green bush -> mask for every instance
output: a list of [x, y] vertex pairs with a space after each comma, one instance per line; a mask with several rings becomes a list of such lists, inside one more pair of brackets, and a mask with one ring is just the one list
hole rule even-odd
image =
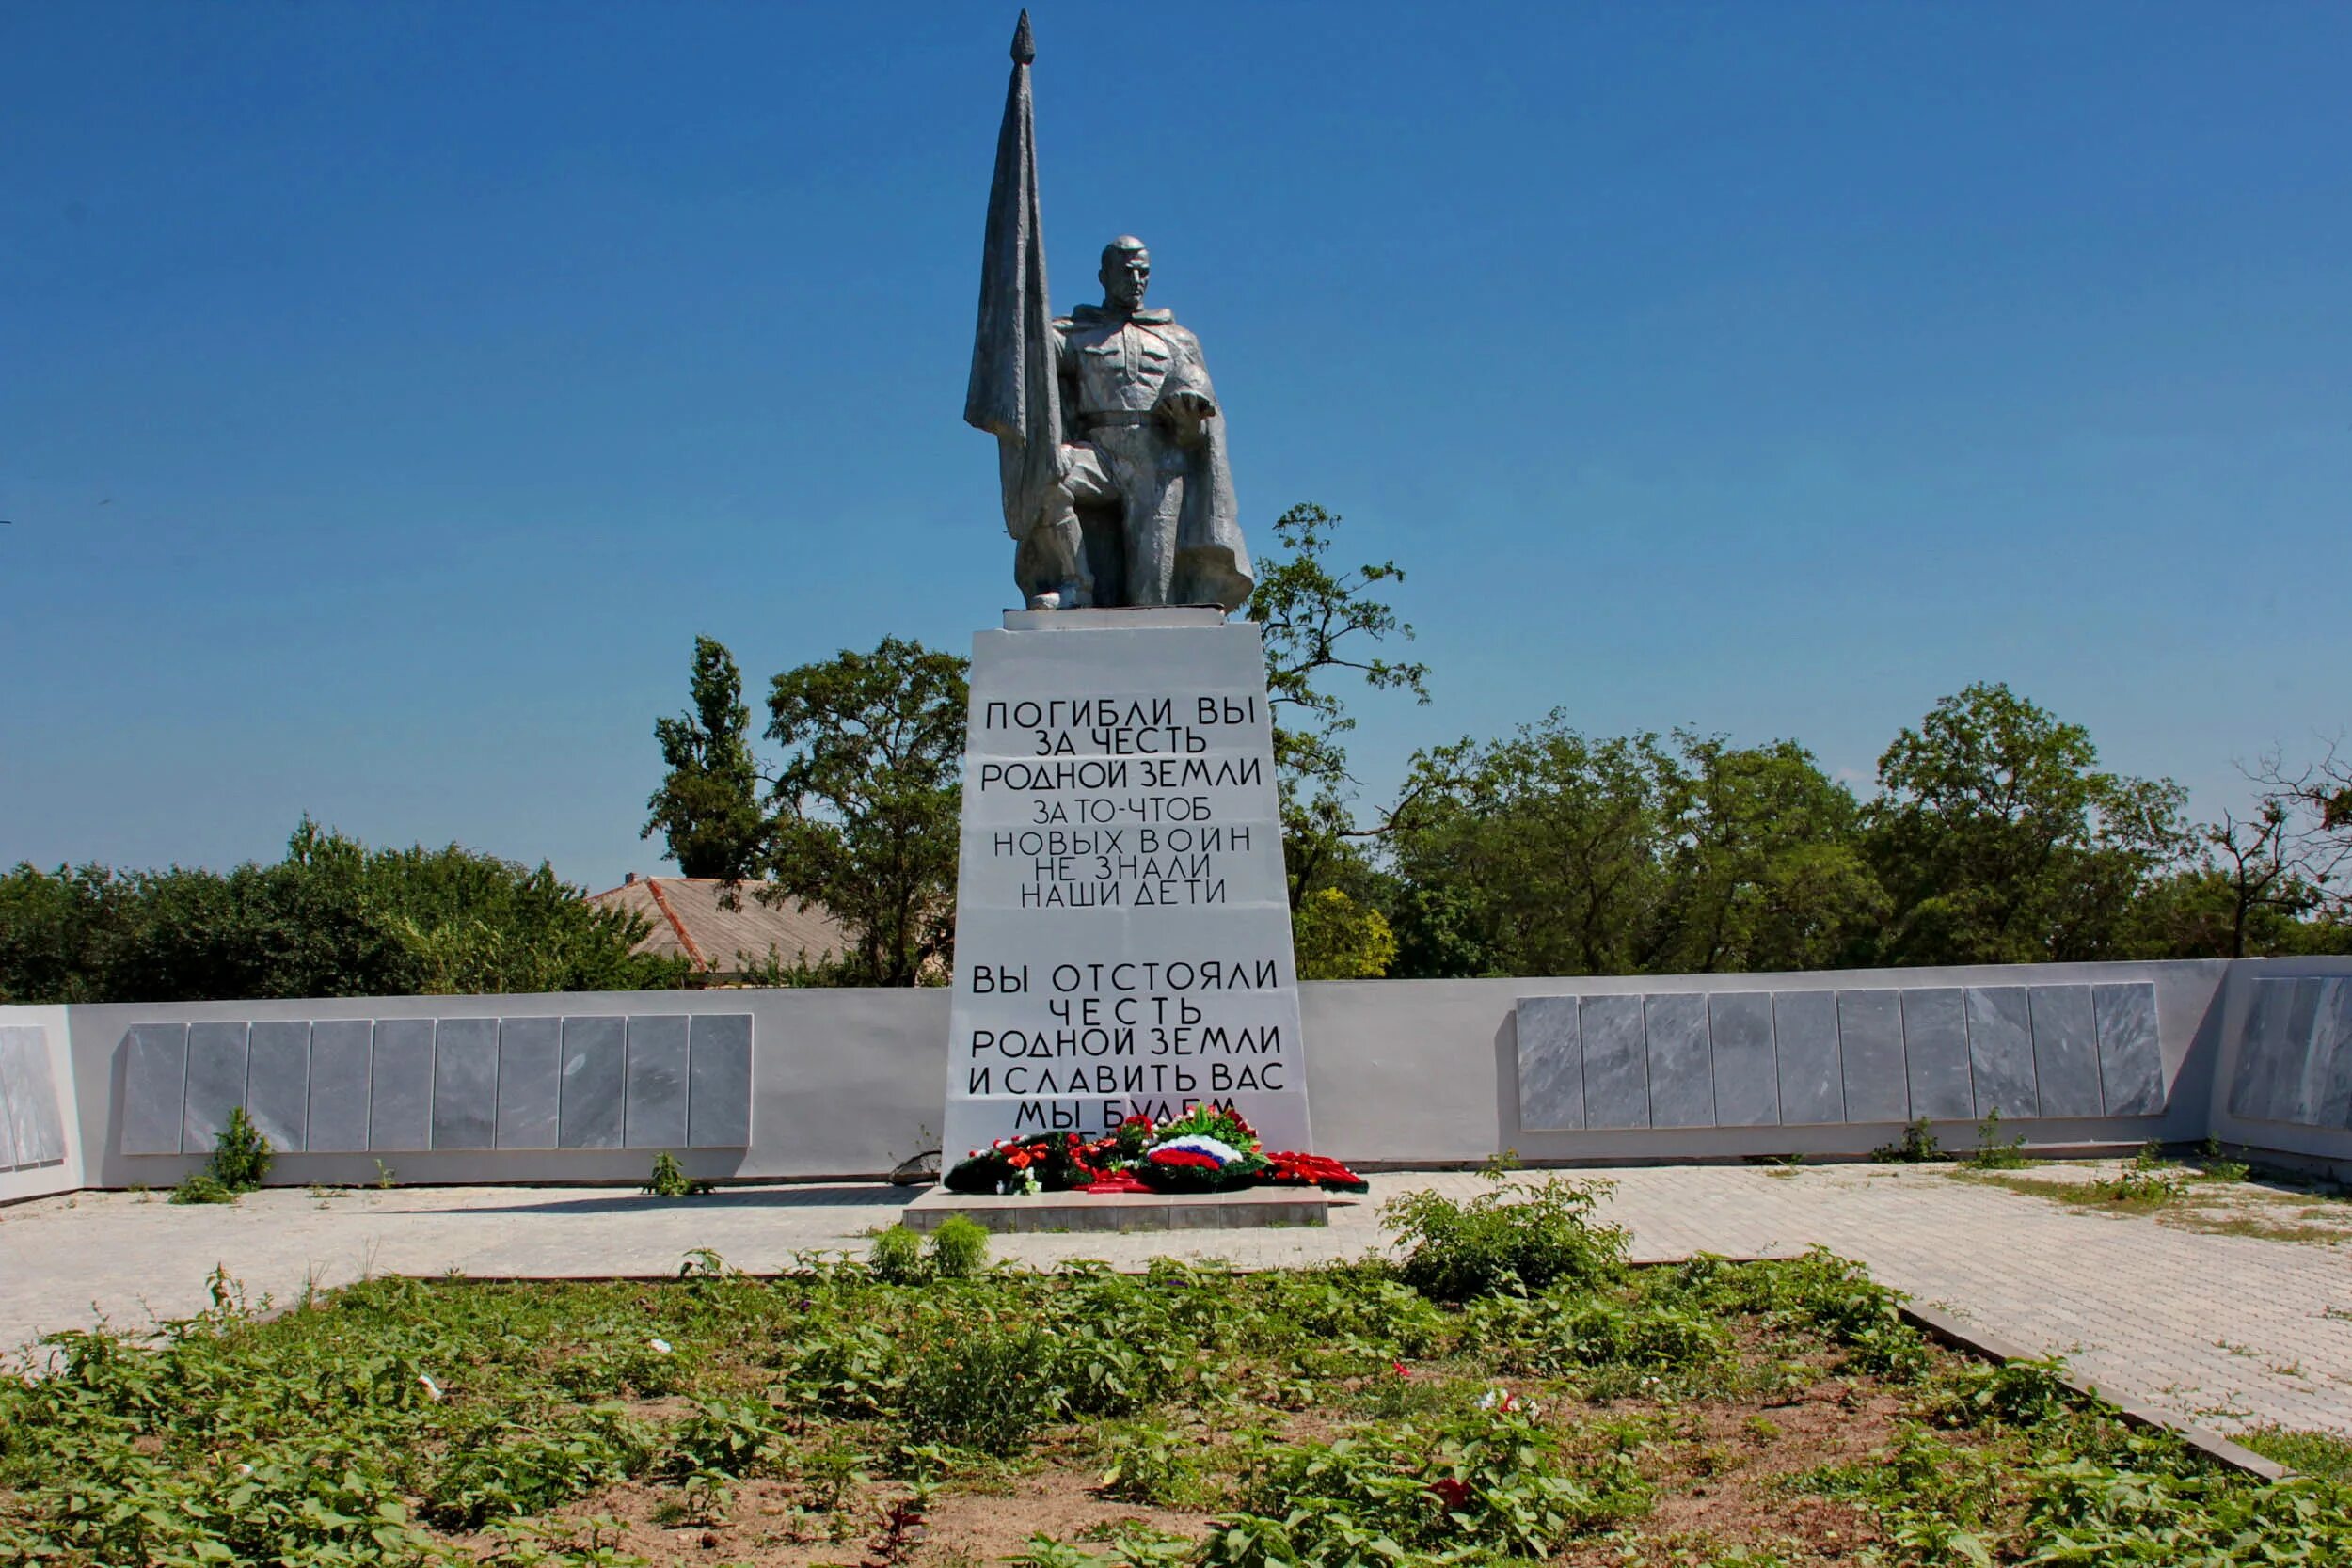
[[893, 1226], [874, 1239], [866, 1257], [866, 1267], [875, 1277], [885, 1282], [903, 1284], [918, 1282], [927, 1275], [921, 1237], [904, 1223]]
[[209, 1165], [210, 1173], [224, 1187], [234, 1193], [260, 1190], [273, 1164], [273, 1148], [241, 1105], [232, 1109], [227, 1126], [218, 1136]]
[[187, 1176], [173, 1189], [169, 1201], [176, 1204], [234, 1204], [237, 1196], [208, 1172], [195, 1172]]
[[1915, 1164], [1933, 1162], [1944, 1157], [1928, 1117], [1920, 1117], [1907, 1124], [1899, 1140], [1873, 1148], [1870, 1158], [1875, 1164]]
[[1025, 1451], [1038, 1428], [1057, 1414], [1054, 1342], [1035, 1329], [1008, 1330], [987, 1325], [932, 1342], [914, 1357], [907, 1370], [903, 1391], [905, 1420], [912, 1442], [937, 1442], [1002, 1457]]
[[1434, 1301], [1459, 1302], [1505, 1291], [1541, 1291], [1561, 1281], [1592, 1288], [1620, 1275], [1629, 1238], [1622, 1227], [1596, 1225], [1590, 1218], [1599, 1197], [1611, 1189], [1607, 1182], [1574, 1182], [1552, 1177], [1537, 1183], [1501, 1185], [1462, 1204], [1425, 1189], [1401, 1196], [1383, 1205], [1379, 1217], [1406, 1251], [1398, 1272], [1405, 1282]]
[[953, 1279], [970, 1278], [984, 1270], [990, 1247], [990, 1233], [985, 1227], [965, 1215], [952, 1214], [943, 1221], [930, 1237], [929, 1258], [931, 1272], [936, 1277]]
[[668, 1198], [675, 1198], [707, 1194], [715, 1188], [710, 1180], [690, 1179], [673, 1153], [662, 1151], [657, 1155], [647, 1182], [641, 1190], [646, 1195]]
[[2005, 1141], [2000, 1138], [2001, 1126], [1999, 1110], [1994, 1106], [1979, 1124], [1976, 1148], [1963, 1160], [1972, 1169], [2021, 1169], [2030, 1164], [2024, 1152], [2025, 1137], [2020, 1133]]

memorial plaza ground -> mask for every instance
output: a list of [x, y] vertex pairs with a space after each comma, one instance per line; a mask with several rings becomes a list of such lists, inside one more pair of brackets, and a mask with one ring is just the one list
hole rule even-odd
[[[2059, 1355], [2110, 1396], [2223, 1433], [2261, 1425], [2352, 1432], [2352, 1199], [2286, 1182], [2198, 1182], [2154, 1212], [2060, 1199], [2118, 1167], [2109, 1162], [2052, 1164], [1999, 1175], [1957, 1172], [1951, 1164], [1651, 1167], [1574, 1173], [1614, 1183], [1601, 1215], [1630, 1229], [1636, 1259], [1794, 1255], [1818, 1244], [1865, 1263], [1877, 1279], [2016, 1346]], [[83, 1193], [0, 1209], [0, 1344], [13, 1350], [46, 1333], [107, 1320], [122, 1330], [199, 1310], [215, 1267], [278, 1303], [372, 1275], [560, 1277], [672, 1276], [690, 1249], [706, 1248], [754, 1274], [787, 1270], [803, 1254], [861, 1252], [915, 1194], [877, 1184], [738, 1188], [670, 1201], [603, 1188], [277, 1189], [247, 1196], [233, 1207], [173, 1207], [158, 1193]], [[1319, 1228], [995, 1237], [995, 1259], [1042, 1267], [1079, 1258], [1132, 1268], [1168, 1253], [1259, 1269], [1363, 1256], [1384, 1245], [1375, 1213], [1382, 1199], [1422, 1186], [1463, 1197], [1484, 1188], [1474, 1173], [1386, 1173]]]

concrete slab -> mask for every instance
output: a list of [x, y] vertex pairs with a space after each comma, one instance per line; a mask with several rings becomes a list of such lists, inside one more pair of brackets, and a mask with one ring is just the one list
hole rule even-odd
[[952, 1214], [962, 1214], [993, 1231], [1004, 1233], [1091, 1233], [1311, 1227], [1327, 1225], [1332, 1206], [1353, 1202], [1311, 1188], [1254, 1188], [1236, 1193], [1195, 1195], [1123, 1194], [1094, 1195], [1055, 1193], [1012, 1196], [967, 1196], [932, 1188], [905, 1208], [900, 1218], [910, 1228], [929, 1233]]

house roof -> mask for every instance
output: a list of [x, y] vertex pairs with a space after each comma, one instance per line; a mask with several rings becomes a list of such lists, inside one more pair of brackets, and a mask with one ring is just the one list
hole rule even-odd
[[839, 957], [850, 943], [843, 925], [820, 905], [802, 909], [794, 899], [771, 906], [755, 895], [756, 883], [735, 883], [735, 909], [723, 907], [726, 882], [719, 879], [635, 877], [619, 887], [590, 895], [590, 903], [629, 911], [648, 921], [653, 928], [633, 951], [686, 958], [706, 975], [735, 974], [767, 959], [771, 950], [787, 965], [803, 956], [811, 962]]

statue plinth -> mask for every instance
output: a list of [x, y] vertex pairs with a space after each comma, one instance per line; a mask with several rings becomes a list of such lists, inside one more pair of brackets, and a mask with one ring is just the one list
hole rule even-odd
[[1164, 1120], [1205, 1101], [1230, 1104], [1254, 1124], [1267, 1148], [1311, 1149], [1296, 982], [1260, 627], [1210, 606], [1007, 613], [1007, 630], [977, 633], [973, 651], [943, 1169], [1000, 1138], [1055, 1131], [1097, 1137], [1139, 1112]]

